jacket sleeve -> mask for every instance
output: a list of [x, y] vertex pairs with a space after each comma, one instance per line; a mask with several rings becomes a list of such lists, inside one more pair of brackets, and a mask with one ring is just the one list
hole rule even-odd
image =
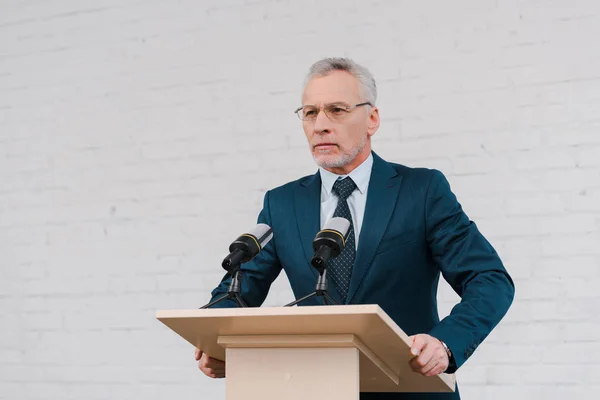
[[430, 182], [426, 197], [426, 237], [431, 254], [436, 265], [440, 270], [444, 278], [462, 299], [452, 310], [450, 314], [436, 325], [428, 334], [443, 341], [450, 349], [453, 355], [455, 366], [446, 372], [453, 373], [471, 356], [477, 347], [506, 314], [514, 298], [514, 283], [495, 250], [479, 231], [474, 222], [470, 221], [452, 192], [449, 183], [440, 171], [434, 170]]
[[[275, 236], [261, 251], [254, 259], [241, 265], [241, 296], [244, 301], [250, 307], [259, 307], [264, 301], [272, 283], [278, 276], [282, 268], [277, 256], [275, 248]], [[214, 300], [227, 293], [231, 282], [231, 276], [227, 273], [222, 279], [218, 286], [211, 293], [212, 297], [210, 301]], [[263, 223], [272, 227], [272, 223], [270, 215], [269, 192], [266, 192], [264, 200], [263, 208], [258, 217], [258, 223]], [[235, 300], [227, 299], [211, 307], [214, 308], [232, 308], [238, 306]]]

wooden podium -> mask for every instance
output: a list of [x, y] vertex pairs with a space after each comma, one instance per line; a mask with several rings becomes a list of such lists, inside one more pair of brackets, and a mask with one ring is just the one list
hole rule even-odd
[[241, 308], [226, 308], [158, 311], [156, 317], [195, 347], [199, 348], [211, 357], [226, 361], [226, 400], [246, 399], [285, 400], [320, 398], [335, 400], [359, 399], [359, 392], [452, 392], [456, 388], [454, 375], [442, 374], [431, 378], [412, 372], [409, 365], [411, 357], [408, 337], [378, 305], [343, 305], [331, 306]]

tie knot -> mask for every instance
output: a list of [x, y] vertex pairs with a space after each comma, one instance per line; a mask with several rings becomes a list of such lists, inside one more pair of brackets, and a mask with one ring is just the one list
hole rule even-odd
[[346, 201], [347, 199], [357, 187], [353, 180], [349, 176], [341, 180], [336, 180], [333, 186], [333, 192], [337, 194], [341, 201]]

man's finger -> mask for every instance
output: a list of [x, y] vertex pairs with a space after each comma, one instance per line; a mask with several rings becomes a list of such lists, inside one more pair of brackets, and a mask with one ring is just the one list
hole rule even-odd
[[437, 366], [426, 373], [424, 375], [428, 377], [435, 376], [441, 374], [443, 371], [444, 370], [442, 366], [441, 368], [439, 363]]
[[195, 360], [198, 361], [199, 361], [203, 353], [202, 352], [199, 348], [196, 348], [195, 351]]
[[203, 368], [209, 368], [209, 357], [204, 353], [203, 353], [199, 361], [199, 365]]
[[414, 358], [410, 361], [410, 365], [414, 372], [423, 373], [425, 367], [432, 361], [432, 357], [424, 352], [419, 356]]
[[214, 370], [210, 369], [203, 369], [202, 372], [207, 376], [214, 378], [220, 378], [225, 376], [225, 371]]
[[411, 347], [411, 354], [414, 356], [419, 356], [421, 353], [427, 342], [426, 337], [427, 336], [421, 334], [412, 336], [413, 341]]
[[428, 372], [429, 373], [435, 370], [435, 369], [438, 365], [438, 363], [436, 360], [432, 360], [432, 361], [422, 368], [421, 373], [426, 376], [428, 376]]
[[221, 378], [225, 377], [225, 369], [223, 368], [214, 368], [200, 367], [200, 370], [206, 375], [212, 378]]
[[441, 361], [439, 361], [435, 367], [423, 374], [426, 376], [433, 376], [438, 375], [442, 373], [446, 370], [448, 366], [444, 359], [441, 359]]
[[410, 362], [411, 369], [415, 372], [419, 373], [424, 374], [429, 371], [434, 367], [441, 361], [436, 351], [436, 347], [434, 343], [430, 339], [425, 346], [421, 351], [420, 355], [413, 358]]
[[225, 370], [225, 366], [226, 365], [213, 363], [209, 362], [205, 362], [207, 363], [203, 363], [202, 366], [204, 368], [215, 370]]
[[225, 366], [225, 362], [211, 357], [206, 357], [205, 364], [206, 362], [206, 365], [212, 368], [224, 368]]
[[420, 353], [416, 359], [416, 363], [422, 368], [429, 364], [435, 356], [435, 351], [436, 349], [434, 345], [432, 345], [431, 341], [425, 339], [425, 344], [420, 351]]
[[208, 374], [223, 374], [225, 373], [225, 369], [223, 368], [206, 368], [206, 367], [201, 369]]
[[424, 375], [426, 375], [438, 367], [442, 360], [434, 354], [433, 354], [431, 359], [422, 367], [420, 372]]
[[202, 368], [218, 370], [224, 370], [225, 368], [225, 362], [208, 356], [205, 352], [199, 362], [199, 366]]

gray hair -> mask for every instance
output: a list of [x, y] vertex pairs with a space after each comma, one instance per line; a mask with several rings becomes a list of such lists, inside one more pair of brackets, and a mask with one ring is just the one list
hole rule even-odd
[[332, 72], [337, 70], [341, 71], [345, 71], [356, 77], [359, 82], [359, 88], [361, 96], [363, 96], [365, 101], [369, 101], [372, 105], [376, 105], [377, 91], [375, 80], [368, 69], [348, 58], [325, 58], [314, 63], [311, 67], [305, 81], [304, 88], [312, 78], [317, 77], [325, 76]]

